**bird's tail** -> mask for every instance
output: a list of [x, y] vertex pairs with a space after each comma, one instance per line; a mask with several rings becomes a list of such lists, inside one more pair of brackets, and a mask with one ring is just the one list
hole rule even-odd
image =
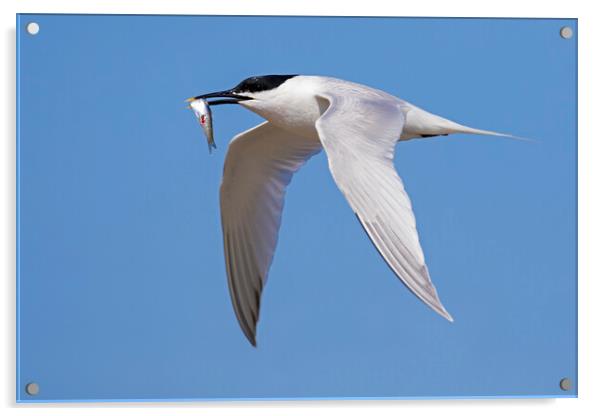
[[450, 133], [456, 133], [473, 134], [482, 135], [495, 136], [504, 138], [517, 140], [530, 142], [534, 142], [535, 140], [528, 138], [521, 137], [504, 133], [492, 131], [473, 128], [467, 126], [461, 125], [457, 123], [446, 120], [454, 126], [451, 129]]
[[493, 136], [517, 140], [534, 142], [534, 140], [503, 133], [487, 130], [478, 129], [462, 125], [434, 114], [428, 112], [416, 107], [412, 107], [406, 114], [406, 126], [404, 129], [410, 136], [427, 137], [460, 133]]

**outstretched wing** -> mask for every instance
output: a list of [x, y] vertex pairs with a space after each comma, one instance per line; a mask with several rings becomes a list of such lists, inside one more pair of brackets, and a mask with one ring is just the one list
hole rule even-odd
[[382, 97], [362, 97], [358, 95], [329, 94], [318, 97], [322, 108], [327, 108], [315, 125], [328, 158], [330, 170], [337, 185], [356, 214], [365, 230], [381, 255], [401, 281], [418, 297], [442, 316], [451, 321], [452, 317], [444, 308], [431, 281], [420, 244], [410, 200], [394, 167], [393, 159], [395, 146], [401, 134], [404, 123], [404, 111], [402, 103]]
[[260, 296], [266, 280], [275, 249], [280, 225], [286, 187], [290, 182], [294, 173], [312, 156], [321, 150], [321, 142], [295, 136], [267, 122], [265, 122], [236, 136], [229, 145], [220, 192], [221, 214], [227, 275], [231, 298], [238, 321], [245, 335], [252, 344], [256, 345], [255, 337], [260, 305]]

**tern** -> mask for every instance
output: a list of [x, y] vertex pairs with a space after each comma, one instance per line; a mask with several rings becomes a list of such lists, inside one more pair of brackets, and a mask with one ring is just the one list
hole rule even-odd
[[411, 203], [394, 165], [394, 150], [398, 142], [416, 138], [427, 138], [457, 133], [516, 137], [500, 133], [468, 127], [438, 116], [378, 89], [331, 77], [295, 75], [264, 75], [245, 79], [232, 89], [196, 96], [188, 100], [208, 100], [209, 105], [238, 104], [264, 118], [264, 122], [234, 137], [228, 147], [220, 190], [221, 217], [226, 268], [231, 299], [238, 322], [248, 341], [255, 347], [261, 295], [276, 248], [286, 189], [294, 175], [310, 158], [324, 149], [332, 176], [375, 247], [393, 272], [410, 291], [436, 312], [451, 322], [453, 318], [444, 307], [431, 280], [420, 243]]

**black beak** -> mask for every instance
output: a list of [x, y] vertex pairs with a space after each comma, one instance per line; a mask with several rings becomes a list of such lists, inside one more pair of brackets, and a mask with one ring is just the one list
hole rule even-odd
[[226, 90], [197, 96], [189, 98], [185, 101], [190, 102], [199, 99], [220, 98], [219, 100], [207, 101], [208, 105], [236, 104], [238, 102], [252, 99], [253, 98], [240, 95], [234, 93], [230, 90]]

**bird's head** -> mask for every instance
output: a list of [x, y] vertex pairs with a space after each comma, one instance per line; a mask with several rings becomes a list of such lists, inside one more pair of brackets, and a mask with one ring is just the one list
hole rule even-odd
[[[205, 99], [209, 105], [234, 104], [242, 104], [249, 107], [253, 106], [252, 101], [264, 101], [276, 96], [280, 87], [288, 80], [297, 75], [265, 75], [261, 76], [253, 76], [242, 81], [234, 87], [228, 90], [220, 91], [201, 95], [187, 99], [191, 101], [198, 99]], [[216, 100], [208, 100], [214, 98]]]

